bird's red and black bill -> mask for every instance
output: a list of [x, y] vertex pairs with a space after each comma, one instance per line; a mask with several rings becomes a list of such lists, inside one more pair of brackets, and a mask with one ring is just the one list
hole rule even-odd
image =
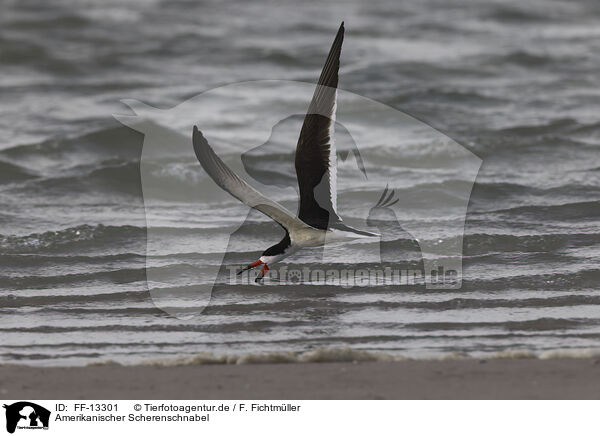
[[257, 276], [255, 280], [256, 281], [257, 281], [261, 280], [264, 276], [269, 270], [269, 269], [268, 265], [263, 262], [259, 259], [245, 267], [237, 273], [239, 275], [243, 273], [243, 272], [251, 269], [260, 265], [263, 265], [261, 271]]
[[260, 259], [254, 262], [245, 267], [237, 273], [239, 275], [245, 271], [263, 264], [263, 263]]

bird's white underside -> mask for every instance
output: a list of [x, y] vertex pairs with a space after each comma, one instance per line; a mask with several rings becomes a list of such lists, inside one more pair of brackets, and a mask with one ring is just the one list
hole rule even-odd
[[331, 243], [344, 242], [357, 239], [379, 237], [379, 235], [370, 236], [357, 234], [357, 233], [335, 229], [331, 230], [324, 230], [309, 228], [290, 232], [291, 245], [286, 249], [284, 253], [273, 256], [261, 256], [259, 260], [268, 265], [276, 263], [289, 256], [299, 250], [304, 248], [319, 247]]

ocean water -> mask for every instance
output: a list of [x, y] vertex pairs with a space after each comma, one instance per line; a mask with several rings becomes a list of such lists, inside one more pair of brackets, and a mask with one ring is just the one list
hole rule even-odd
[[[600, 346], [600, 137], [598, 75], [600, 68], [600, 4], [592, 1], [421, 1], [241, 2], [235, 1], [3, 1], [0, 16], [0, 363], [35, 365], [81, 365], [109, 360], [129, 364], [146, 361], [223, 362], [235, 354], [239, 361], [306, 361], [385, 358], [437, 358], [445, 356], [587, 356]], [[144, 135], [120, 124], [112, 115], [132, 113], [120, 100], [135, 99], [166, 110], [204, 91], [239, 81], [275, 79], [315, 82], [340, 21], [347, 23], [340, 72], [340, 88], [378, 101], [410, 115], [457, 141], [483, 160], [468, 203], [463, 243], [463, 280], [460, 289], [428, 289], [423, 285], [338, 286], [271, 282], [264, 285], [219, 283], [201, 316], [183, 320], [160, 309], [149, 293], [146, 268], [148, 235], [140, 175]], [[158, 266], [189, 282], [214, 250], [214, 242], [230, 236], [235, 218], [249, 214], [246, 207], [224, 195], [191, 215], [184, 198], [163, 198], [159, 245], [169, 252], [168, 260], [150, 252]], [[339, 194], [345, 205], [374, 203], [387, 179], [405, 181], [407, 189], [396, 188], [396, 198], [408, 205], [411, 193], [425, 193], [443, 201], [461, 181], [429, 170], [425, 163], [437, 158], [435, 147], [415, 147], [407, 137], [405, 148], [394, 149], [372, 142], [381, 171], [370, 171], [368, 185], [340, 177]], [[259, 214], [252, 214], [225, 258], [226, 265], [246, 265], [281, 237], [277, 227]], [[259, 138], [265, 133], [244, 114], [222, 110], [209, 114], [223, 128], [215, 133], [226, 147], [228, 163], [245, 151], [236, 137], [240, 129]], [[291, 121], [280, 141], [290, 146], [279, 154], [255, 152], [244, 155], [244, 163], [256, 167], [258, 179], [278, 159], [284, 169], [299, 127]], [[385, 240], [387, 252], [397, 255], [403, 268], [418, 267], [422, 259], [410, 234], [400, 233]], [[209, 183], [194, 160], [155, 169], [166, 182]], [[373, 264], [361, 243], [339, 247], [337, 261], [323, 266], [369, 268]], [[319, 259], [308, 249], [283, 262], [286, 267], [319, 267]], [[166, 121], [163, 126], [183, 141], [187, 131]], [[268, 174], [283, 186], [291, 180], [287, 172]], [[431, 220], [432, 234], [443, 234], [444, 220]], [[281, 199], [293, 209], [293, 198]], [[411, 219], [426, 223], [417, 213]]]

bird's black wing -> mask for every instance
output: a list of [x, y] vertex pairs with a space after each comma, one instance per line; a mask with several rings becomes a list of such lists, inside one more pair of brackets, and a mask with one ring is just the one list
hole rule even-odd
[[300, 202], [298, 216], [302, 221], [315, 228], [326, 229], [332, 225], [341, 221], [336, 211], [337, 202], [336, 181], [336, 152], [333, 138], [335, 119], [339, 62], [344, 33], [344, 23], [342, 22], [334, 41], [324, 66], [302, 127], [296, 150], [295, 165], [300, 194]]

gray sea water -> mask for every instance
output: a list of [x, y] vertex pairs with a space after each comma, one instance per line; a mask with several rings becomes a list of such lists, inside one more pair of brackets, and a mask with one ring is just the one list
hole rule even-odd
[[[136, 0], [130, 1], [2, 1], [0, 11], [0, 362], [32, 365], [78, 365], [107, 360], [128, 363], [209, 353], [224, 355], [346, 349], [415, 357], [440, 357], [452, 352], [484, 357], [514, 349], [539, 354], [553, 350], [584, 350], [600, 348], [600, 158], [600, 91], [600, 3], [593, 1], [477, 1], [473, 0], [281, 2], [183, 1]], [[134, 98], [164, 110], [216, 86], [247, 80], [279, 79], [315, 82], [340, 21], [347, 23], [339, 86], [407, 113], [458, 141], [483, 161], [469, 201], [463, 244], [463, 281], [460, 289], [431, 290], [419, 284], [411, 286], [222, 285], [215, 289], [210, 305], [197, 320], [180, 320], [155, 307], [146, 283], [146, 223], [140, 178], [140, 160], [144, 136], [116, 122], [111, 114], [128, 112], [120, 100]], [[233, 230], [220, 223], [249, 211], [234, 199], [205, 208], [182, 226], [177, 200], [168, 206], [162, 229], [165, 245], [178, 262], [168, 265], [184, 277], [205, 260], [212, 239], [201, 245], [190, 244], [190, 235], [200, 231], [221, 239]], [[396, 161], [398, 150], [382, 148], [380, 154], [382, 173], [370, 172], [372, 186], [390, 177], [414, 182], [412, 187], [442, 199], [457, 181], [429, 173], [418, 162], [435, 157], [431, 148], [413, 150], [411, 167]], [[247, 264], [281, 236], [268, 219], [256, 214], [244, 234], [242, 248], [228, 254], [231, 263]], [[358, 243], [340, 252], [339, 265], [369, 266]], [[405, 265], [418, 265], [409, 236], [386, 242], [401, 254]], [[253, 130], [244, 116], [228, 120], [230, 160], [244, 151], [234, 147], [237, 127]], [[308, 250], [282, 263], [290, 267], [314, 266], [318, 262]], [[360, 203], [363, 195], [378, 196], [375, 188], [363, 191], [341, 184], [340, 193]], [[198, 166], [191, 161], [180, 167], [182, 173]], [[182, 175], [165, 172], [165, 179]]]

